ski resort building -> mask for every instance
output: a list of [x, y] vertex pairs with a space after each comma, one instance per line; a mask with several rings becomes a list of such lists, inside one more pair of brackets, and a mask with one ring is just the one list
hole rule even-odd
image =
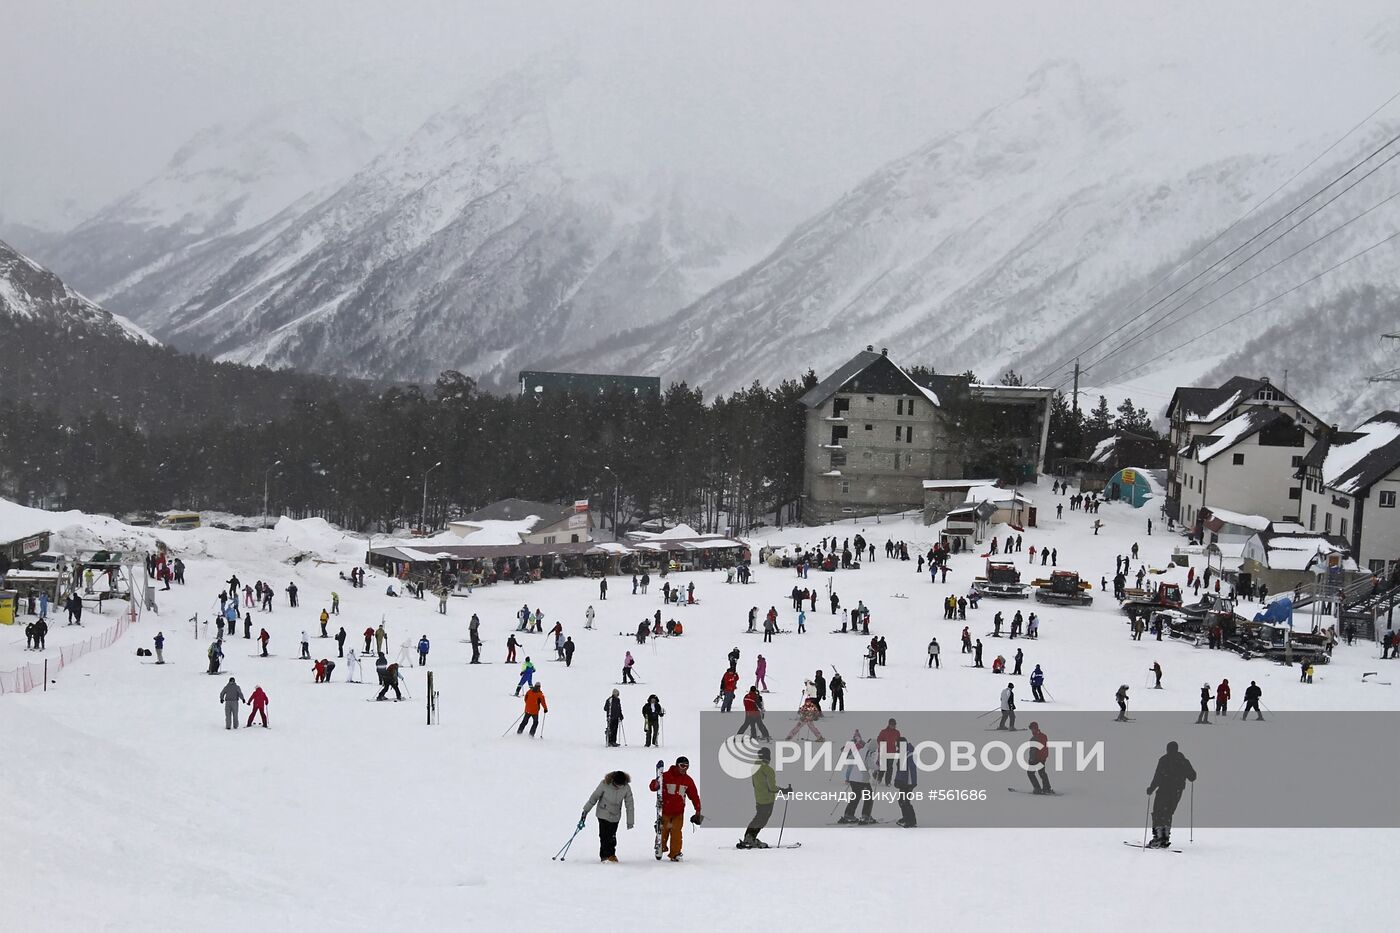
[[[849, 517], [926, 508], [924, 480], [957, 478], [986, 472], [985, 451], [994, 448], [1004, 469], [1009, 459], [1016, 475], [1028, 478], [1042, 470], [1053, 390], [1038, 387], [982, 385], [957, 376], [936, 376], [923, 386], [887, 357], [889, 352], [868, 347], [802, 396], [805, 418], [803, 520], [812, 525]], [[958, 414], [975, 410], [978, 416], [958, 422]]]
[[584, 543], [592, 541], [592, 524], [587, 499], [566, 506], [510, 498], [498, 501], [449, 524], [449, 529], [471, 543], [499, 545], [519, 543], [549, 545], [560, 543]]
[[1400, 462], [1400, 411], [1383, 411], [1350, 432], [1325, 431], [1308, 452], [1297, 472], [1301, 507], [1299, 521], [1311, 533], [1334, 534], [1347, 542], [1360, 567], [1388, 579], [1400, 558]]
[[[1188, 525], [1196, 524], [1196, 512], [1206, 501], [1204, 461], [1199, 460], [1197, 440], [1209, 436], [1222, 440], [1233, 437], [1236, 443], [1255, 436], [1261, 421], [1235, 421], [1252, 409], [1266, 409], [1286, 416], [1309, 437], [1315, 437], [1322, 424], [1318, 418], [1267, 378], [1233, 377], [1217, 388], [1201, 387], [1177, 387], [1167, 407], [1166, 415], [1170, 424], [1166, 506], [1169, 516]], [[1288, 508], [1256, 509], [1245, 504], [1218, 498], [1215, 503], [1235, 511], [1285, 517], [1297, 515], [1296, 501]], [[1236, 455], [1246, 457], [1247, 451], [1231, 450], [1229, 466], [1254, 466], [1237, 460]], [[1204, 444], [1213, 457], [1227, 448]], [[1267, 437], [1274, 438], [1281, 429], [1275, 428]], [[1301, 454], [1305, 451], [1293, 451], [1287, 458]], [[1290, 494], [1285, 488], [1282, 494], [1286, 499]], [[1228, 471], [1217, 470], [1217, 477]]]

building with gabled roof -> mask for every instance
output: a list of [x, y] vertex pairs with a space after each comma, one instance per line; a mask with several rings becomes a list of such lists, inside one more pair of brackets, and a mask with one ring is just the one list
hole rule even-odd
[[800, 396], [805, 413], [803, 520], [816, 525], [845, 517], [925, 508], [924, 480], [958, 478], [984, 466], [965, 462], [963, 438], [951, 412], [964, 409], [967, 401], [983, 403], [996, 415], [974, 430], [995, 432], [997, 442], [1014, 457], [1027, 479], [1042, 468], [1053, 390], [1043, 387], [983, 385], [962, 376], [937, 376], [918, 382], [889, 358], [887, 351], [868, 347]]
[[1220, 508], [1243, 514], [1260, 515], [1270, 519], [1297, 519], [1296, 472], [1316, 433], [1282, 411], [1265, 405], [1239, 405], [1232, 416], [1208, 433], [1192, 435], [1184, 446], [1174, 451], [1177, 517], [1185, 524], [1198, 530], [1205, 510]]
[[531, 544], [584, 543], [591, 541], [591, 514], [586, 500], [580, 500], [570, 505], [551, 504], [507, 497], [449, 523], [449, 529], [469, 542], [495, 545], [521, 543]]
[[1400, 411], [1382, 411], [1352, 431], [1325, 430], [1305, 456], [1297, 472], [1301, 509], [1299, 520], [1310, 532], [1333, 533], [1346, 540], [1361, 567], [1388, 578], [1400, 557], [1400, 449]]
[[[1200, 470], [1187, 471], [1186, 466], [1197, 450], [1192, 443], [1199, 437], [1213, 435], [1222, 440], [1258, 422], [1248, 421], [1225, 427], [1251, 408], [1269, 409], [1289, 416], [1293, 423], [1315, 436], [1322, 423], [1320, 419], [1266, 377], [1254, 378], [1235, 376], [1218, 387], [1177, 387], [1164, 411], [1170, 425], [1166, 501], [1167, 515], [1189, 525], [1195, 522], [1194, 511], [1188, 515], [1187, 509], [1197, 510], [1202, 504], [1198, 489], [1193, 489], [1191, 484], [1199, 479]], [[1221, 502], [1217, 504], [1243, 512], [1254, 511]], [[1277, 510], [1271, 509], [1262, 514], [1274, 515]]]

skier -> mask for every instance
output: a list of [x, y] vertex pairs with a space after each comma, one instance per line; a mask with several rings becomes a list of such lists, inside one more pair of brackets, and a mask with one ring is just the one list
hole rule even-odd
[[746, 731], [756, 738], [761, 734], [761, 741], [771, 741], [771, 737], [763, 721], [763, 702], [756, 685], [750, 687], [743, 699], [745, 714], [744, 720], [736, 734], [743, 735]]
[[764, 656], [761, 654], [757, 656], [755, 676], [755, 682], [763, 692], [767, 692], [769, 688], [766, 682], [766, 676], [767, 662]]
[[962, 650], [961, 653], [972, 653], [972, 645], [969, 627], [964, 625], [961, 635]]
[[575, 652], [575, 644], [570, 636], [565, 639], [563, 646], [563, 658], [567, 667], [571, 667], [572, 658]]
[[755, 797], [755, 815], [746, 828], [744, 837], [736, 846], [741, 849], [768, 848], [767, 844], [758, 839], [758, 834], [766, 825], [771, 817], [777, 795], [781, 793], [791, 793], [791, 786], [781, 789], [777, 786], [775, 773], [771, 763], [771, 749], [763, 747], [758, 750], [758, 761], [751, 779]]
[[737, 671], [737, 664], [740, 658], [740, 651], [736, 645], [728, 655], [729, 667], [730, 671]]
[[983, 645], [980, 638], [976, 640], [974, 647], [974, 668], [980, 668], [984, 667], [982, 660]]
[[659, 746], [659, 739], [660, 719], [666, 714], [660, 703], [657, 695], [651, 694], [642, 708], [645, 742], [646, 746]]
[[523, 733], [527, 720], [530, 724], [530, 735], [534, 737], [538, 728], [540, 714], [548, 712], [547, 702], [541, 684], [533, 684], [524, 699], [524, 710], [517, 729], [518, 735]]
[[629, 649], [625, 654], [624, 663], [622, 667], [622, 684], [636, 684], [637, 682], [634, 677], [632, 671], [634, 664], [634, 659]]
[[529, 656], [526, 656], [525, 660], [522, 665], [520, 677], [519, 681], [515, 690], [515, 696], [519, 697], [521, 688], [528, 684], [533, 684], [533, 679], [535, 668]]
[[600, 844], [600, 862], [617, 862], [616, 849], [618, 828], [625, 804], [628, 830], [634, 829], [634, 800], [630, 784], [630, 777], [625, 771], [614, 771], [605, 776], [586, 803], [578, 824], [578, 829], [583, 829], [588, 813], [596, 807]]
[[1014, 683], [1009, 683], [1000, 694], [1000, 705], [1001, 715], [999, 724], [996, 728], [1000, 730], [1015, 730], [1015, 710]]
[[388, 634], [382, 621], [379, 626], [375, 629], [374, 634], [376, 649], [379, 653], [387, 652]]
[[469, 639], [472, 649], [472, 660], [468, 663], [475, 664], [480, 664], [480, 655], [481, 641], [479, 633], [480, 621], [477, 615], [473, 613], [469, 625]]
[[1129, 687], [1124, 683], [1116, 692], [1115, 699], [1119, 707], [1119, 713], [1115, 721], [1128, 721], [1128, 717], [1126, 716]]
[[658, 859], [662, 850], [666, 850], [670, 860], [674, 862], [682, 859], [682, 831], [686, 798], [690, 800], [695, 812], [690, 821], [698, 826], [702, 823], [701, 802], [695, 783], [688, 775], [689, 761], [687, 757], [682, 756], [677, 758], [674, 765], [657, 778], [653, 778], [649, 786], [653, 792], [660, 792], [661, 798], [660, 832], [657, 841]]
[[1147, 789], [1149, 795], [1156, 794], [1152, 808], [1153, 838], [1147, 848], [1169, 848], [1172, 819], [1187, 781], [1195, 782], [1197, 775], [1189, 760], [1179, 752], [1178, 742], [1172, 741], [1167, 744], [1166, 753], [1159, 760], [1151, 783]]
[[928, 657], [928, 667], [940, 668], [939, 659], [940, 648], [936, 637], [931, 639], [927, 649]]
[[362, 676], [362, 670], [359, 658], [353, 648], [351, 648], [346, 658], [346, 668], [347, 682], [361, 682]]
[[845, 681], [838, 671], [834, 671], [833, 676], [830, 682], [831, 700], [831, 708], [832, 712], [839, 711], [845, 712], [844, 695]]
[[246, 700], [244, 695], [233, 676], [230, 676], [228, 682], [221, 691], [218, 698], [224, 703], [225, 711], [226, 730], [238, 728], [238, 705]]
[[606, 578], [601, 578], [599, 584], [599, 596], [600, 600], [606, 600], [608, 586]]
[[1208, 682], [1202, 685], [1200, 697], [1200, 709], [1196, 722], [1199, 723], [1209, 724], [1209, 706], [1212, 696], [1212, 692]]
[[334, 640], [337, 641], [338, 657], [344, 658], [344, 646], [347, 638], [347, 634], [343, 626], [340, 626]]
[[221, 640], [217, 639], [210, 644], [207, 654], [209, 663], [208, 674], [218, 674], [223, 654], [221, 644]]
[[1019, 646], [1014, 657], [1014, 666], [1013, 675], [1018, 676], [1022, 674], [1023, 652]]
[[737, 688], [738, 680], [737, 672], [730, 668], [722, 676], [720, 687], [721, 703], [721, 712], [730, 712]]
[[321, 630], [320, 638], [328, 638], [329, 636], [327, 630], [329, 619], [329, 611], [324, 607], [319, 617], [319, 619]]
[[364, 649], [362, 653], [366, 655], [370, 654], [372, 650], [372, 642], [375, 635], [375, 631], [373, 627], [367, 627], [363, 633], [364, 641]]
[[340, 598], [338, 592], [332, 590], [331, 597], [332, 599], [330, 609], [330, 615], [338, 615], [340, 610]]
[[253, 692], [250, 698], [251, 709], [246, 722], [247, 727], [252, 728], [255, 716], [260, 716], [262, 721], [262, 728], [268, 728], [266, 708], [269, 702], [267, 695], [259, 684]]
[[917, 818], [909, 798], [917, 786], [917, 767], [914, 758], [914, 746], [905, 737], [899, 736], [894, 749], [893, 764], [890, 773], [897, 792], [897, 802], [902, 814], [895, 824], [905, 828], [917, 828]]
[[262, 627], [258, 638], [261, 648], [261, 657], [269, 657], [267, 649], [270, 636], [266, 629]]
[[591, 630], [593, 627], [593, 623], [595, 616], [595, 612], [591, 604], [587, 609], [585, 613], [586, 622], [585, 623], [585, 629]]
[[1159, 662], [1155, 661], [1149, 671], [1154, 674], [1155, 680], [1154, 689], [1163, 689], [1161, 684], [1162, 674], [1162, 669]]
[[[164, 664], [163, 657], [163, 651], [164, 639], [163, 632], [158, 632], [153, 640], [156, 657], [156, 664]], [[36, 640], [40, 648], [42, 648], [42, 638], [40, 635]]]
[[1256, 712], [1256, 715], [1259, 721], [1264, 720], [1259, 705], [1262, 692], [1255, 681], [1251, 681], [1250, 685], [1245, 692], [1245, 702], [1242, 715], [1242, 719], [1247, 720], [1248, 713], [1251, 709]]
[[309, 652], [309, 642], [307, 637], [306, 630], [301, 630], [301, 660], [311, 660]]
[[387, 664], [381, 689], [376, 699], [381, 701], [386, 699], [387, 693], [391, 688], [394, 692], [397, 700], [404, 699], [398, 685], [399, 677], [399, 665], [395, 663]]
[[1042, 687], [1044, 680], [1044, 675], [1040, 665], [1036, 664], [1030, 676], [1030, 683], [1032, 694], [1033, 702], [1045, 702]]
[[289, 606], [293, 608], [298, 607], [297, 593], [298, 591], [295, 583], [291, 582], [286, 589], [289, 600]]
[[516, 649], [521, 645], [515, 638], [514, 633], [510, 633], [506, 645], [507, 650], [506, 663], [514, 663], [516, 660]]
[[1228, 702], [1231, 696], [1231, 692], [1228, 679], [1223, 679], [1216, 689], [1216, 706], [1215, 711], [1217, 716], [1226, 716], [1228, 713]]
[[427, 657], [430, 649], [430, 644], [426, 635], [422, 635], [417, 645], [417, 649], [419, 660], [419, 666], [425, 666]]
[[[838, 820], [838, 824], [871, 824], [875, 822], [872, 815], [873, 799], [871, 792], [871, 779], [878, 767], [878, 742], [864, 742], [858, 729], [843, 750], [841, 758], [850, 762], [843, 768], [842, 779], [846, 781], [850, 789], [848, 802], [843, 814]], [[856, 818], [856, 810], [858, 803], [861, 808], [860, 817]]]
[[618, 734], [620, 725], [624, 717], [620, 697], [620, 692], [615, 688], [604, 704], [606, 726], [605, 733], [605, 740], [607, 747], [619, 747]]
[[823, 671], [819, 669], [816, 672], [813, 682], [815, 686], [816, 690], [815, 700], [818, 708], [827, 700], [827, 683], [824, 677]]

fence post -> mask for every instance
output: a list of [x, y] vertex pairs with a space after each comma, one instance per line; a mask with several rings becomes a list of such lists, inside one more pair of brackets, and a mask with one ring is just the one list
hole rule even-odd
[[46, 657], [44, 660], [44, 693], [47, 689], [48, 677], [48, 660]]

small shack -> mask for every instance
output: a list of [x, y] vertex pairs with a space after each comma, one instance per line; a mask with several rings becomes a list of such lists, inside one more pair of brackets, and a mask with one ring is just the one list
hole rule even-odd
[[923, 520], [925, 525], [935, 524], [964, 503], [970, 491], [975, 488], [994, 485], [994, 479], [933, 479], [923, 481]]
[[1133, 467], [1125, 467], [1112, 475], [1105, 483], [1101, 496], [1108, 501], [1121, 501], [1129, 504], [1136, 508], [1140, 508], [1153, 498], [1155, 491], [1146, 470]]

